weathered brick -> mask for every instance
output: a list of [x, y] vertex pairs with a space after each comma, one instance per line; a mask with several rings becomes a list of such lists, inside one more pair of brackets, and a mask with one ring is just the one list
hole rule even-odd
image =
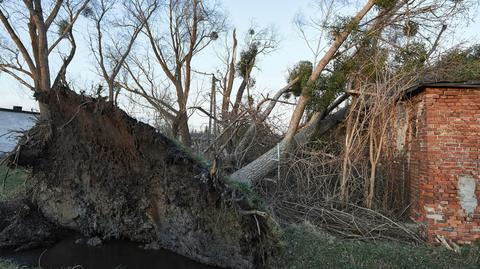
[[[425, 234], [431, 243], [436, 243], [436, 235], [442, 235], [460, 244], [467, 244], [480, 238], [480, 206], [475, 207], [473, 214], [467, 214], [464, 207], [480, 199], [480, 89], [474, 88], [427, 88], [422, 92], [412, 97], [408, 109], [411, 113], [408, 119], [404, 119], [409, 125], [408, 131], [414, 126], [416, 132], [409, 132], [404, 143], [407, 155], [408, 178], [411, 202], [410, 217], [426, 224]], [[459, 178], [465, 175], [474, 179], [473, 186], [459, 187]], [[405, 118], [406, 113], [397, 116]]]

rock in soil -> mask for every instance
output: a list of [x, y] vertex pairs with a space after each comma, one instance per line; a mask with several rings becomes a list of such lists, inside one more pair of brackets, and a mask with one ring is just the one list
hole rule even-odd
[[86, 242], [87, 245], [94, 247], [102, 245], [102, 240], [98, 237], [93, 237], [89, 239]]

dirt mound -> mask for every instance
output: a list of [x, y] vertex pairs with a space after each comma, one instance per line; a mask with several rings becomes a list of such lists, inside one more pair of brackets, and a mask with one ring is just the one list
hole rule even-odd
[[150, 126], [137, 121], [105, 101], [79, 95], [65, 88], [38, 95], [38, 99], [49, 106], [52, 116], [51, 122], [37, 124], [21, 141], [17, 164], [33, 168], [29, 181], [29, 196], [46, 218], [56, 224], [79, 232], [87, 236], [127, 239], [163, 247], [201, 262], [212, 265], [235, 268], [258, 268], [267, 266], [275, 241], [268, 219], [257, 214], [247, 199], [236, 189], [225, 184], [223, 179], [212, 175], [208, 169], [175, 143], [158, 132]]

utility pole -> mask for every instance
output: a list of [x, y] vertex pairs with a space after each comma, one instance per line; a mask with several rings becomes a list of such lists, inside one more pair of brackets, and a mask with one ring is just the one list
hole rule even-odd
[[217, 135], [217, 131], [216, 110], [216, 83], [218, 80], [216, 79], [214, 74], [212, 74], [212, 83], [210, 97], [210, 113], [211, 117], [209, 117], [209, 123], [208, 138], [209, 144], [211, 143], [213, 139], [215, 139]]

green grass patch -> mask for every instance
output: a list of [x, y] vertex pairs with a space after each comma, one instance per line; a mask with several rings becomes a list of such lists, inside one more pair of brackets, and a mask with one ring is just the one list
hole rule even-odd
[[0, 269], [18, 269], [21, 268], [17, 265], [9, 261], [0, 260]]
[[26, 179], [28, 174], [26, 170], [20, 169], [12, 169], [5, 166], [0, 166], [0, 199], [4, 199], [9, 198], [23, 188]]
[[242, 182], [235, 181], [228, 177], [229, 176], [224, 176], [225, 184], [226, 184], [231, 187], [240, 191], [246, 198], [251, 207], [255, 208], [256, 209], [264, 211], [266, 210], [266, 206], [264, 201], [263, 200], [255, 191], [250, 185]]
[[312, 228], [305, 225], [292, 226], [285, 229], [282, 238], [283, 249], [278, 257], [274, 258], [275, 263], [274, 268], [304, 269], [311, 268], [383, 268], [468, 268], [480, 268], [480, 249], [478, 245], [463, 247], [460, 254], [449, 251], [442, 247], [424, 246], [415, 246], [393, 242], [379, 242], [375, 243], [358, 241], [349, 241], [337, 239], [316, 231]]
[[205, 156], [201, 154], [194, 153], [191, 149], [182, 144], [179, 140], [173, 138], [169, 138], [173, 143], [190, 157], [207, 168], [209, 168], [211, 167], [211, 163], [209, 159]]

